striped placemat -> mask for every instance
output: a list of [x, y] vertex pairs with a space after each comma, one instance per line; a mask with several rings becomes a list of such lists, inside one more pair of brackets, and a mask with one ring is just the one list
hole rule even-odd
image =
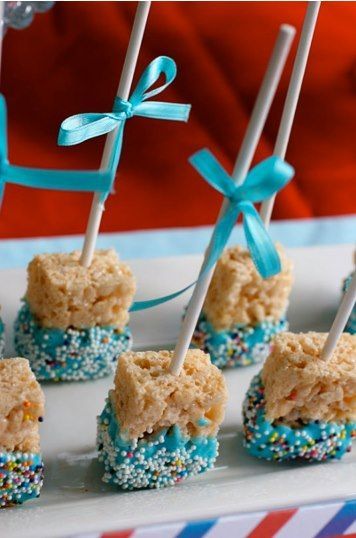
[[356, 499], [345, 502], [339, 502], [301, 507], [226, 516], [214, 519], [188, 522], [181, 522], [114, 531], [76, 535], [76, 538], [223, 538], [333, 538], [344, 536], [356, 538]]

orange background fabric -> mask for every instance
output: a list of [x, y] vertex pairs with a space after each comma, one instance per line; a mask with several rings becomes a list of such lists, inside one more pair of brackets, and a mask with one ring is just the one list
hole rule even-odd
[[[214, 222], [221, 202], [220, 196], [204, 183], [186, 160], [195, 151], [207, 146], [231, 171], [280, 23], [292, 23], [300, 30], [306, 6], [305, 2], [153, 2], [137, 71], [138, 75], [154, 57], [162, 54], [172, 56], [178, 64], [178, 78], [160, 99], [193, 104], [189, 124], [134, 118], [126, 126], [123, 152], [116, 182], [116, 194], [109, 197], [102, 223], [102, 232], [162, 227], [202, 225]], [[98, 139], [70, 148], [57, 148], [56, 140], [60, 122], [68, 116], [79, 112], [110, 111], [115, 94], [136, 6], [133, 2], [58, 2], [50, 12], [37, 16], [30, 27], [21, 31], [9, 30], [5, 38], [2, 71], [2, 90], [8, 102], [10, 161], [17, 164], [54, 168], [95, 168], [99, 166], [103, 141]], [[355, 42], [356, 4], [352, 2], [325, 2], [322, 6], [287, 157], [296, 170], [295, 180], [277, 197], [274, 218], [281, 219], [353, 213], [355, 209], [356, 191], [355, 183], [356, 165], [355, 138], [356, 116], [356, 49]], [[82, 233], [85, 229], [91, 198], [89, 194], [34, 190], [7, 184], [0, 220], [0, 237], [17, 237]], [[296, 48], [295, 43], [256, 156], [257, 161], [269, 155], [273, 147]]]

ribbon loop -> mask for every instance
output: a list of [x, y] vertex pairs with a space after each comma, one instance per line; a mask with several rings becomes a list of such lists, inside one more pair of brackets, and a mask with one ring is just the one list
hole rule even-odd
[[[117, 113], [102, 114], [98, 113], [89, 113], [85, 114], [80, 114], [72, 116], [62, 122], [58, 138], [58, 144], [66, 146], [78, 144], [95, 137], [105, 134], [107, 134], [116, 128], [120, 120]], [[123, 114], [121, 121], [126, 117]]]
[[195, 153], [189, 158], [189, 162], [206, 181], [218, 191], [226, 197], [233, 197], [236, 188], [229, 175], [210, 151], [206, 149], [204, 149]]
[[[172, 58], [165, 56], [159, 56], [152, 61], [147, 67], [141, 76], [135, 89], [130, 99], [130, 100], [134, 106], [157, 95], [165, 90], [175, 79], [177, 72], [176, 64]], [[146, 91], [158, 81], [162, 74], [165, 78], [165, 83], [150, 91]]]
[[271, 156], [258, 164], [250, 170], [243, 184], [237, 187], [238, 191], [238, 195], [241, 200], [247, 200], [253, 203], [260, 202], [270, 197], [284, 187], [286, 183], [293, 177], [294, 171], [292, 167], [283, 160], [276, 156]]

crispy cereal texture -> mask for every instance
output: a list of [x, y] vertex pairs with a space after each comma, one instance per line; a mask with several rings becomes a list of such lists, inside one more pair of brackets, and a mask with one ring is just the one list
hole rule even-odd
[[208, 319], [216, 330], [230, 329], [236, 323], [253, 325], [268, 318], [278, 321], [286, 313], [290, 293], [293, 282], [293, 269], [292, 262], [288, 259], [282, 246], [277, 244], [277, 250], [281, 259], [282, 271], [277, 275], [267, 279], [262, 279], [255, 267], [248, 251], [240, 246], [226, 249], [217, 264], [208, 292], [203, 309]]
[[40, 452], [39, 422], [39, 417], [43, 417], [44, 411], [44, 395], [41, 388], [29, 366], [29, 360], [22, 358], [10, 358], [0, 360], [0, 450], [11, 451], [36, 452]]
[[299, 419], [303, 421], [316, 420], [339, 422], [349, 420], [356, 420], [356, 335], [344, 333], [340, 339], [334, 354], [329, 361], [325, 361], [320, 358], [322, 348], [326, 338], [326, 334], [313, 332], [296, 334], [288, 332], [277, 335], [274, 341], [273, 349], [263, 368], [262, 377], [265, 388], [266, 412], [267, 418], [271, 420], [280, 420], [291, 424]]
[[[115, 406], [122, 433], [132, 440], [173, 425], [178, 425], [183, 433], [193, 437], [198, 435], [215, 436], [223, 419], [227, 395], [225, 380], [220, 370], [211, 363], [209, 355], [199, 350], [188, 350], [184, 366], [179, 376], [171, 375], [168, 370], [173, 351], [126, 352], [119, 358], [115, 380], [115, 388], [110, 395]], [[199, 419], [207, 419], [207, 424], [203, 426]]]
[[135, 280], [130, 268], [126, 263], [120, 262], [114, 250], [97, 250], [89, 268], [83, 267], [79, 262], [80, 253], [76, 251], [71, 253], [44, 254], [35, 256], [28, 266], [28, 286], [26, 296], [32, 312], [43, 327], [66, 329], [71, 326], [78, 329], [92, 327], [96, 325], [123, 328], [128, 322], [128, 309], [131, 304], [136, 289]]

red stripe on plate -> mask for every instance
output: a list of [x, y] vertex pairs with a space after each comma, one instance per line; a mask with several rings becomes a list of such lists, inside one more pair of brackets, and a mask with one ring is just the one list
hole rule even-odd
[[343, 535], [337, 534], [339, 535], [333, 535], [328, 538], [356, 538], [356, 533], [347, 534], [347, 532], [346, 530], [346, 534], [341, 534]]
[[129, 529], [127, 530], [117, 531], [107, 532], [102, 534], [101, 537], [102, 538], [129, 538], [133, 535], [134, 531]]
[[248, 538], [273, 538], [278, 531], [282, 528], [297, 511], [297, 509], [290, 509], [288, 510], [283, 510], [270, 513], [265, 516], [265, 517], [252, 532], [248, 534]]

